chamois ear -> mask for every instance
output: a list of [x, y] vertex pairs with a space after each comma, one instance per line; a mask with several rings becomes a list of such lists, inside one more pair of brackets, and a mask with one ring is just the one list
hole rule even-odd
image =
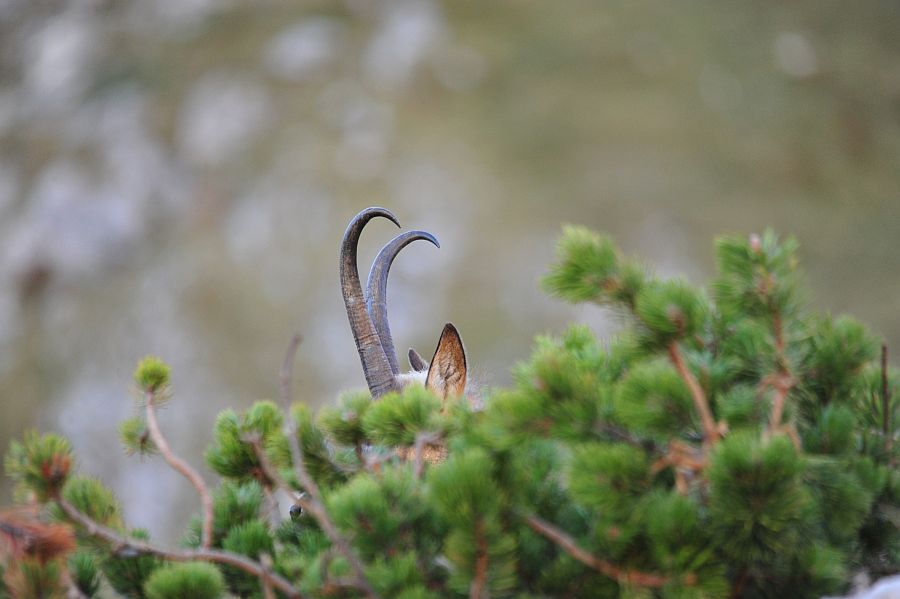
[[409, 348], [408, 356], [409, 362], [411, 367], [414, 372], [423, 372], [428, 370], [428, 365], [420, 355], [413, 348]]
[[437, 347], [429, 367], [426, 382], [426, 387], [434, 392], [442, 399], [452, 395], [462, 395], [465, 391], [467, 371], [465, 352], [459, 333], [451, 323], [447, 323], [444, 327]]

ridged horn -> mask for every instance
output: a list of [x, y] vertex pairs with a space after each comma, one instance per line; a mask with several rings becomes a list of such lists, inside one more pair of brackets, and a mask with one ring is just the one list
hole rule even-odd
[[440, 244], [436, 238], [428, 232], [416, 230], [403, 233], [397, 236], [385, 245], [376, 256], [368, 276], [366, 299], [368, 312], [376, 330], [392, 372], [395, 376], [400, 373], [399, 365], [390, 329], [387, 311], [387, 286], [389, 271], [393, 261], [401, 250], [415, 240], [426, 240], [439, 248]]
[[340, 255], [340, 277], [342, 293], [351, 329], [358, 351], [367, 384], [374, 399], [388, 392], [399, 390], [390, 364], [386, 356], [380, 339], [366, 307], [357, 266], [357, 253], [359, 237], [366, 224], [375, 217], [382, 217], [391, 221], [399, 227], [399, 222], [390, 211], [379, 207], [371, 207], [362, 211], [351, 220], [342, 239]]

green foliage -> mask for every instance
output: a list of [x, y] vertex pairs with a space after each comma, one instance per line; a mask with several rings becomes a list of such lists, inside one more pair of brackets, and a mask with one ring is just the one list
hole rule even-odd
[[[236, 525], [231, 528], [222, 543], [223, 549], [257, 559], [262, 553], [270, 556], [274, 554], [274, 540], [266, 524], [256, 518]], [[260, 581], [254, 576], [230, 566], [225, 566], [223, 570], [226, 583], [230, 592], [238, 596], [243, 597], [256, 595], [260, 589]]]
[[107, 527], [118, 529], [122, 528], [121, 510], [118, 502], [111, 491], [104, 486], [100, 481], [94, 478], [82, 476], [75, 476], [68, 481], [63, 490], [63, 497], [72, 505], [95, 521]]
[[[610, 240], [581, 228], [566, 229], [558, 263], [542, 284], [568, 301], [590, 301], [610, 306], [628, 318], [617, 338], [598, 341], [586, 326], [571, 326], [561, 337], [539, 336], [530, 358], [514, 369], [514, 385], [484, 397], [484, 410], [473, 411], [466, 400], [446, 404], [418, 385], [373, 401], [366, 392], [348, 393], [315, 416], [305, 404], [295, 404], [286, 416], [273, 402], [259, 402], [243, 413], [227, 410], [218, 417], [206, 462], [225, 479], [213, 493], [213, 549], [272, 564], [272, 570], [312, 599], [361, 597], [354, 560], [379, 596], [433, 599], [460, 596], [706, 599], [777, 597], [815, 598], [844, 591], [855, 571], [881, 576], [900, 570], [900, 373], [876, 363], [878, 340], [853, 319], [806, 312], [793, 240], [781, 241], [771, 232], [747, 240], [729, 236], [716, 242], [718, 274], [708, 292], [681, 281], [661, 281], [639, 262], [624, 258]], [[68, 560], [69, 577], [88, 595], [96, 594], [99, 573], [118, 594], [130, 597], [262, 597], [260, 578], [230, 565], [176, 564], [136, 551], [122, 551], [78, 527], [79, 551]], [[64, 516], [54, 502], [60, 495], [91, 519], [121, 533], [125, 528], [116, 499], [94, 479], [69, 475], [71, 454], [63, 438], [27, 433], [6, 457], [7, 472], [58, 519]], [[52, 596], [62, 565], [26, 566], [6, 573], [10, 589], [38, 587]], [[169, 370], [153, 359], [143, 361], [135, 378], [144, 391], [165, 395]], [[306, 496], [308, 511], [271, 513], [278, 477]], [[121, 432], [127, 451], [152, 452], [140, 418], [123, 423]], [[288, 433], [295, 433], [306, 467], [321, 494], [300, 487]], [[191, 522], [183, 543], [200, 548], [200, 518]], [[279, 476], [267, 474], [254, 446], [261, 448]]]
[[365, 412], [362, 424], [367, 437], [380, 444], [390, 446], [411, 445], [415, 442], [417, 434], [430, 429], [434, 415], [440, 408], [440, 403], [437, 397], [422, 387], [410, 386], [401, 393], [387, 394]]
[[120, 423], [119, 428], [120, 439], [124, 448], [128, 454], [150, 455], [156, 454], [158, 450], [151, 438], [145, 422], [142, 418], [137, 416], [125, 420]]
[[81, 593], [89, 598], [96, 597], [100, 589], [101, 580], [98, 562], [98, 558], [92, 553], [88, 551], [78, 551], [70, 556], [68, 563], [68, 568], [72, 581]]
[[281, 435], [283, 416], [278, 407], [272, 401], [259, 401], [243, 414], [239, 415], [232, 410], [225, 410], [217, 418], [214, 430], [214, 445], [205, 452], [205, 459], [209, 466], [221, 476], [242, 481], [253, 479], [270, 488], [275, 484], [265, 476], [252, 444], [254, 441], [264, 448]]
[[771, 317], [777, 313], [783, 316], [792, 315], [799, 306], [799, 283], [797, 270], [798, 262], [795, 255], [798, 245], [793, 237], [781, 242], [772, 230], [768, 230], [760, 237], [752, 236], [749, 242], [744, 238], [733, 236], [722, 236], [716, 242], [716, 260], [719, 276], [713, 286], [719, 310], [728, 318], [746, 315], [754, 317]]
[[736, 564], [743, 566], [768, 565], [774, 567], [797, 553], [811, 528], [814, 511], [809, 492], [802, 484], [803, 460], [785, 437], [778, 437], [767, 443], [748, 433], [732, 434], [722, 442], [712, 457], [709, 473], [710, 481], [710, 523], [724, 553]]
[[500, 518], [505, 497], [492, 476], [492, 463], [487, 454], [481, 450], [474, 448], [452, 456], [429, 473], [429, 498], [436, 511], [447, 523], [450, 529], [443, 546], [443, 552], [454, 567], [451, 571], [449, 583], [457, 592], [466, 592], [480, 568], [486, 569], [486, 587], [492, 596], [502, 596], [515, 587], [515, 537], [503, 528]]
[[[291, 406], [290, 413], [297, 439], [304, 458], [306, 467], [312, 477], [320, 484], [329, 486], [346, 480], [344, 464], [337, 463], [323, 431], [317, 426], [308, 405], [298, 403]], [[296, 488], [300, 488], [292, 467], [293, 461], [289, 441], [287, 435], [277, 435], [269, 440], [268, 451], [275, 465], [280, 469], [282, 476]]]
[[681, 431], [698, 428], [694, 421], [693, 404], [688, 388], [669, 362], [665, 360], [656, 360], [642, 363], [629, 372], [618, 386], [618, 393], [615, 399], [615, 414], [633, 430], [647, 435], [665, 439]]
[[635, 306], [635, 314], [646, 329], [645, 338], [648, 344], [664, 346], [673, 341], [698, 334], [704, 325], [707, 310], [703, 296], [683, 281], [653, 281], [645, 286], [638, 295]]
[[[114, 590], [123, 596], [141, 599], [148, 597], [144, 589], [144, 584], [151, 574], [161, 566], [162, 562], [154, 556], [137, 553], [129, 553], [122, 555], [107, 555], [101, 564], [101, 569], [106, 579]], [[140, 529], [135, 529], [129, 534], [131, 538], [141, 541], [149, 541], [149, 535], [147, 531]]]
[[169, 385], [170, 375], [170, 367], [159, 358], [154, 356], [147, 356], [140, 361], [134, 373], [134, 380], [140, 390], [150, 393], [157, 393], [163, 390]]
[[15, 481], [20, 488], [33, 494], [38, 501], [46, 501], [57, 496], [68, 478], [72, 465], [71, 447], [68, 440], [58, 435], [52, 434], [39, 435], [35, 430], [24, 433], [23, 442], [12, 441], [4, 462], [7, 475]]
[[224, 592], [224, 584], [222, 575], [216, 567], [210, 564], [202, 562], [189, 562], [167, 565], [156, 570], [147, 580], [145, 584], [145, 594], [148, 599], [183, 599], [189, 597], [193, 599], [216, 599], [222, 596]]
[[318, 424], [336, 444], [354, 447], [362, 445], [367, 439], [363, 426], [363, 420], [368, 409], [372, 404], [371, 395], [367, 392], [352, 392], [341, 395], [337, 407], [323, 407], [320, 411], [318, 417]]
[[633, 308], [638, 293], [643, 287], [646, 277], [644, 268], [635, 262], [623, 259], [611, 239], [582, 227], [569, 226], [564, 228], [563, 235], [558, 248], [558, 256], [560, 261], [542, 281], [544, 288], [551, 293], [574, 303], [592, 301], [601, 304], [623, 304]]

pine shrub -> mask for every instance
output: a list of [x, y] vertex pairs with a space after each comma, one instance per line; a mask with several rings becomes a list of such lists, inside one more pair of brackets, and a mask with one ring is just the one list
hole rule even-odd
[[[350, 392], [315, 416], [300, 402], [285, 411], [272, 401], [259, 402], [243, 413], [227, 410], [218, 417], [205, 461], [222, 479], [177, 549], [159, 549], [143, 531], [127, 531], [116, 498], [97, 480], [75, 475], [69, 444], [60, 436], [28, 433], [11, 447], [4, 463], [22, 501], [46, 506], [42, 522], [25, 527], [32, 544], [4, 544], [0, 596], [62, 596], [67, 585], [92, 598], [106, 586], [126, 597], [387, 597], [431, 599], [446, 597], [721, 598], [814, 597], [846, 591], [853, 576], [863, 571], [874, 578], [900, 570], [899, 373], [888, 366], [878, 339], [856, 320], [809, 311], [796, 256], [797, 244], [769, 232], [752, 238], [724, 237], [716, 241], [717, 276], [707, 288], [658, 278], [640, 261], [622, 255], [611, 239], [573, 226], [564, 231], [557, 262], [542, 282], [548, 292], [570, 302], [593, 302], [617, 310], [628, 323], [614, 339], [599, 340], [584, 326], [537, 339], [531, 358], [514, 368], [514, 385], [483, 397], [484, 410], [473, 411], [463, 399], [445, 405], [418, 386], [373, 401], [366, 393]], [[134, 377], [148, 414], [123, 423], [121, 437], [128, 452], [162, 456], [191, 478], [154, 431], [153, 406], [172, 397], [168, 366], [152, 356], [140, 362]], [[33, 549], [61, 521], [76, 532], [77, 550], [60, 543], [55, 554]], [[12, 512], [0, 512], [0, 536], [23, 535]], [[271, 511], [279, 489], [294, 496], [291, 508]], [[439, 459], [424, 459], [433, 447], [444, 448]]]

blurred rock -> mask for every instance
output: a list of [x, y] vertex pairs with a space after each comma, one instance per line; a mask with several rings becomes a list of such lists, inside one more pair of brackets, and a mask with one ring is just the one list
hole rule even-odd
[[49, 18], [28, 35], [22, 59], [25, 84], [30, 101], [28, 107], [33, 110], [38, 109], [63, 110], [83, 93], [92, 80], [90, 70], [92, 63], [102, 49], [103, 32], [87, 11], [75, 7]]
[[363, 65], [368, 78], [376, 87], [390, 89], [406, 86], [417, 68], [442, 39], [445, 31], [444, 19], [436, 2], [429, 0], [393, 0], [382, 4], [377, 27], [363, 59]]
[[98, 275], [109, 266], [121, 264], [135, 247], [143, 226], [136, 204], [109, 189], [100, 188], [92, 182], [85, 171], [72, 162], [64, 160], [52, 164], [42, 171], [35, 185], [26, 209], [17, 222], [3, 246], [3, 270], [14, 275], [22, 286], [23, 292], [40, 291], [33, 286], [44, 281], [44, 276], [66, 281], [81, 280]]
[[450, 45], [434, 56], [432, 61], [434, 73], [438, 81], [448, 89], [460, 92], [473, 90], [484, 77], [487, 71], [487, 63], [483, 55], [470, 47], [459, 45]]
[[774, 57], [776, 66], [787, 75], [797, 78], [807, 78], [816, 75], [819, 70], [817, 54], [810, 40], [803, 34], [796, 32], [781, 32], [776, 37], [773, 46]]
[[333, 18], [319, 17], [304, 20], [277, 34], [265, 49], [264, 64], [267, 70], [275, 77], [296, 82], [304, 81], [318, 74], [333, 61], [338, 58], [344, 31], [343, 24]]
[[178, 121], [179, 146], [186, 158], [197, 165], [214, 166], [220, 165], [240, 154], [252, 141], [260, 136], [273, 119], [271, 100], [265, 87], [250, 77], [230, 72], [216, 71], [205, 75], [191, 87], [181, 107]]

